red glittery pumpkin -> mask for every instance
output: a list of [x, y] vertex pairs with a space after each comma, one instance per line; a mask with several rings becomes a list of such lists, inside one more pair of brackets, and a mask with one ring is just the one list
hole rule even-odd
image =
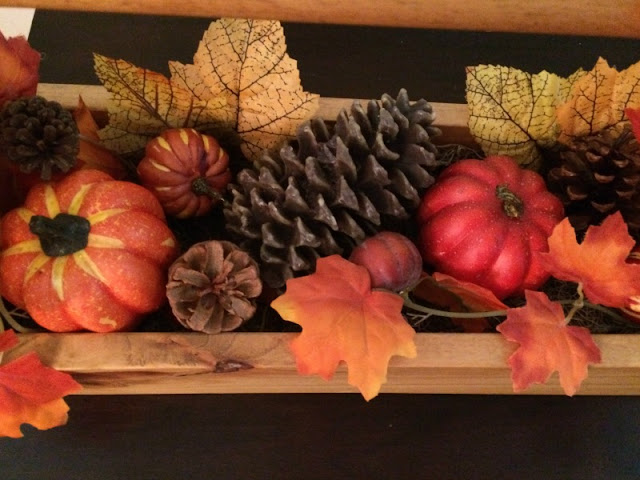
[[538, 289], [549, 276], [535, 253], [548, 250], [547, 240], [556, 224], [564, 217], [563, 206], [559, 199], [547, 191], [543, 178], [535, 172], [521, 168], [511, 157], [494, 156], [481, 160], [462, 160], [445, 169], [424, 196], [418, 214], [418, 222], [420, 229], [419, 248], [425, 261], [437, 271], [450, 275], [462, 281], [472, 282], [490, 289], [499, 299], [531, 289]]

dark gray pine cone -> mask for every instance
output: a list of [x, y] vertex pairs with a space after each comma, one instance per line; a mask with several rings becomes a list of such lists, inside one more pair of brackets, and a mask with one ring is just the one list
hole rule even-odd
[[9, 160], [17, 164], [22, 172], [29, 173], [39, 170], [42, 180], [49, 180], [55, 171], [67, 172], [74, 166], [79, 149], [78, 129], [72, 114], [58, 103], [39, 96], [21, 98], [7, 103], [0, 112], [0, 151], [5, 152]]
[[438, 165], [436, 158], [437, 149], [431, 142], [431, 137], [441, 132], [431, 125], [435, 117], [431, 105], [423, 99], [410, 105], [406, 90], [401, 90], [397, 98], [384, 94], [380, 102], [370, 101], [365, 109], [356, 101], [349, 110], [341, 110], [333, 127], [318, 117], [301, 126], [295, 140], [284, 146], [276, 156], [264, 155], [255, 168], [242, 170], [230, 188], [233, 198], [224, 210], [227, 229], [245, 249], [251, 252], [259, 260], [263, 282], [274, 288], [283, 287], [286, 279], [314, 272], [316, 258], [337, 254], [348, 255], [352, 248], [369, 236], [381, 230], [405, 231], [420, 202], [421, 195], [435, 181], [431, 173]]
[[550, 170], [547, 175], [548, 188], [560, 197], [565, 205], [566, 213], [576, 230], [584, 230], [590, 225], [599, 224], [610, 214], [620, 211], [628, 226], [631, 234], [638, 239], [640, 234], [640, 146], [628, 126], [621, 133], [612, 128], [590, 136], [580, 137], [574, 140], [567, 150], [560, 153], [560, 165]]

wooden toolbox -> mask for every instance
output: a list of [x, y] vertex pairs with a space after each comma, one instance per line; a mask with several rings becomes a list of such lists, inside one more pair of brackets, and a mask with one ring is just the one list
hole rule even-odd
[[[293, 333], [228, 333], [217, 335], [193, 333], [122, 333], [100, 334], [87, 333], [59, 334], [22, 334], [20, 345], [4, 355], [4, 363], [34, 349], [46, 364], [72, 374], [84, 387], [83, 394], [352, 392], [356, 390], [346, 382], [346, 367], [341, 367], [332, 381], [326, 382], [314, 376], [299, 376], [288, 345]], [[367, 1], [239, 0], [233, 2], [214, 0], [186, 0], [179, 2], [156, 0], [124, 1], [102, 0], [1, 0], [0, 4], [48, 9], [116, 12], [142, 14], [276, 19], [292, 22], [353, 24], [381, 26], [591, 35], [639, 38], [640, 34], [640, 5], [635, 0], [622, 0], [612, 9], [610, 4], [594, 0], [541, 0], [536, 2], [487, 0], [472, 2], [454, 0], [397, 2], [392, 0]], [[387, 382], [381, 392], [507, 394], [513, 392], [507, 359], [516, 347], [497, 334], [419, 333], [416, 338], [418, 357], [413, 359], [393, 357], [389, 366]], [[602, 334], [593, 336], [602, 353], [602, 362], [592, 367], [578, 394], [640, 395], [640, 335]], [[108, 96], [105, 88], [93, 86], [41, 84], [38, 93], [71, 109], [77, 105], [78, 94], [94, 112], [105, 112]], [[467, 130], [467, 105], [432, 103], [445, 141], [469, 144], [472, 140]], [[353, 99], [321, 98], [319, 115], [327, 119], [335, 118], [339, 110], [350, 105]], [[555, 374], [547, 384], [535, 386], [524, 392], [530, 394], [562, 394]]]

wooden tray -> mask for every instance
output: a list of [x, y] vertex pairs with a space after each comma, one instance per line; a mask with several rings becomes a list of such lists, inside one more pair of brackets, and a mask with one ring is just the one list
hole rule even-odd
[[[260, 333], [227, 333], [214, 336], [196, 333], [120, 333], [98, 334], [89, 333], [59, 334], [22, 334], [19, 347], [6, 353], [3, 360], [7, 362], [31, 350], [37, 351], [45, 363], [59, 370], [71, 373], [85, 387], [82, 394], [219, 393], [252, 393], [357, 392], [346, 382], [346, 368], [341, 367], [331, 382], [298, 374], [288, 344], [294, 334]], [[392, 358], [388, 373], [388, 383], [383, 385], [382, 392], [409, 393], [513, 394], [507, 358], [517, 347], [497, 334], [417, 334], [418, 355], [416, 359]], [[640, 395], [640, 335], [595, 335], [595, 340], [602, 352], [602, 364], [591, 366], [589, 377], [579, 390], [579, 394]], [[79, 94], [97, 116], [105, 116], [108, 94], [102, 86], [40, 84], [38, 93], [71, 109], [76, 108]], [[467, 127], [467, 109], [465, 105], [433, 103], [437, 118], [436, 123], [444, 132], [439, 141], [469, 143], [471, 139]], [[354, 99], [322, 98], [318, 114], [327, 119], [335, 118], [340, 108], [349, 106]], [[555, 374], [549, 383], [527, 389], [526, 394], [562, 394]]]

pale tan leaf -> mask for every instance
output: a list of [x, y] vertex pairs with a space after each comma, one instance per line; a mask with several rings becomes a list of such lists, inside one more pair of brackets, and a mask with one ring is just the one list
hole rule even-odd
[[243, 151], [250, 159], [254, 159], [265, 149], [274, 148], [294, 134], [299, 124], [314, 113], [318, 104], [318, 96], [304, 91], [301, 85], [297, 63], [287, 54], [284, 34], [281, 24], [276, 21], [233, 19], [222, 19], [213, 23], [205, 33], [194, 58], [194, 65], [184, 65], [174, 62], [170, 66], [173, 81], [201, 99], [223, 97], [232, 118], [230, 127], [237, 132], [243, 143]]

